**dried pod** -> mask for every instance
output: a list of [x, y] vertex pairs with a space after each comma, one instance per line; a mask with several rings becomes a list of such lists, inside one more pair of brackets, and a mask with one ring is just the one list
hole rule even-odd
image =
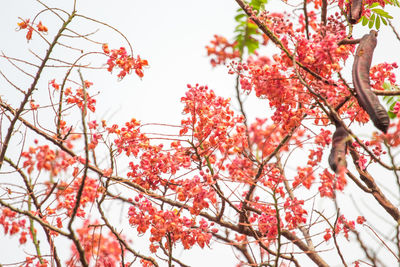
[[370, 78], [369, 74], [373, 53], [377, 43], [377, 31], [371, 30], [369, 34], [364, 35], [360, 41], [354, 60], [352, 72], [353, 82], [356, 93], [356, 97], [360, 106], [367, 112], [376, 127], [383, 132], [386, 133], [389, 126], [389, 117], [385, 109], [381, 104], [377, 96], [372, 91], [370, 85]]
[[362, 12], [363, 2], [362, 0], [352, 0], [348, 14], [348, 19], [349, 23], [354, 24], [355, 24], [360, 20]]
[[332, 146], [328, 161], [331, 168], [335, 173], [339, 173], [342, 168], [347, 166], [346, 159], [345, 160], [346, 155], [347, 145], [347, 140], [348, 134], [346, 130], [341, 126], [337, 126], [336, 129], [335, 133], [333, 135]]

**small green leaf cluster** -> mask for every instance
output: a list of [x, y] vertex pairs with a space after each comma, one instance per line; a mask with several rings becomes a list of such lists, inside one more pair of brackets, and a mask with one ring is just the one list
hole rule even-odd
[[[388, 25], [387, 19], [393, 19], [393, 17], [387, 12], [380, 8], [376, 8], [380, 5], [376, 2], [374, 3], [368, 7], [371, 10], [372, 14], [368, 19], [365, 15], [362, 18], [362, 25], [364, 26], [369, 25], [367, 26], [371, 29], [375, 26], [378, 31], [381, 25], [381, 21], [384, 25]], [[397, 0], [394, 4], [398, 4]]]
[[[235, 17], [235, 21], [238, 22], [234, 32], [236, 33], [235, 39], [236, 43], [236, 48], [239, 49], [241, 54], [243, 54], [245, 47], [249, 54], [253, 54], [259, 47], [259, 41], [254, 37], [258, 35], [261, 36], [261, 34], [258, 29], [257, 25], [248, 21], [248, 17], [243, 10], [239, 8]], [[249, 4], [254, 10], [259, 12], [264, 10], [267, 0], [251, 0]]]

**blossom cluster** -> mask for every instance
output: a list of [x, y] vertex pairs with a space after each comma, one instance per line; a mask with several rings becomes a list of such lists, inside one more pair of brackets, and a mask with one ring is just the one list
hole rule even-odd
[[[26, 38], [28, 41], [32, 39], [32, 35], [34, 30], [34, 24], [30, 22], [30, 19], [26, 19], [16, 24], [19, 26], [18, 30], [26, 29], [28, 30], [26, 36]], [[39, 21], [39, 22], [36, 26], [38, 32], [46, 33], [48, 32], [48, 28], [47, 27], [43, 25], [41, 21]]]
[[117, 75], [119, 79], [122, 79], [133, 70], [134, 70], [136, 74], [141, 78], [144, 76], [143, 67], [148, 66], [148, 61], [144, 59], [141, 59], [139, 55], [135, 58], [127, 53], [126, 49], [123, 46], [118, 49], [109, 49], [108, 44], [102, 44], [103, 51], [109, 58], [107, 62], [108, 67], [107, 70], [111, 73], [115, 67], [121, 69], [118, 75]]
[[207, 51], [207, 55], [213, 57], [210, 61], [211, 65], [215, 67], [216, 66], [221, 64], [225, 64], [227, 60], [231, 60], [240, 58], [240, 53], [236, 46], [235, 42], [232, 43], [228, 41], [225, 37], [217, 35], [214, 35], [214, 40], [212, 40], [210, 46], [206, 46]]

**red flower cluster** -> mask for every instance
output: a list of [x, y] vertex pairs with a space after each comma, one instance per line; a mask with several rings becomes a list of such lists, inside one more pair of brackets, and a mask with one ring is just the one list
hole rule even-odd
[[[71, 215], [76, 203], [76, 197], [80, 187], [82, 183], [82, 177], [76, 178], [73, 181], [71, 185], [64, 181], [60, 182], [57, 187], [56, 194], [57, 203], [56, 210], [61, 210], [65, 209], [67, 212], [67, 216]], [[84, 210], [85, 206], [89, 203], [93, 203], [100, 194], [100, 185], [98, 184], [98, 180], [92, 178], [86, 177], [85, 183], [82, 196], [80, 200], [80, 206], [78, 207], [77, 216], [84, 218], [86, 214]], [[75, 178], [76, 176], [78, 170], [76, 168], [74, 174]]]
[[[28, 31], [26, 35], [26, 38], [28, 41], [32, 39], [32, 35], [34, 30], [33, 25], [34, 24], [30, 23], [30, 19], [26, 19], [16, 24], [19, 26], [19, 29], [17, 30], [28, 29]], [[37, 27], [37, 31], [41, 32], [46, 33], [48, 32], [48, 28], [42, 24], [41, 20], [36, 26]]]
[[[278, 232], [278, 221], [276, 216], [276, 212], [275, 210], [271, 208], [268, 213], [264, 212], [258, 217], [258, 228], [261, 233], [262, 233], [267, 237], [268, 243], [274, 243], [276, 239]], [[282, 229], [283, 225], [282, 221], [280, 226]]]
[[35, 167], [37, 171], [45, 170], [50, 172], [53, 176], [57, 176], [61, 171], [66, 171], [68, 167], [76, 162], [76, 160], [63, 151], [58, 151], [52, 150], [47, 144], [42, 146], [34, 147], [30, 147], [28, 151], [22, 152], [21, 156], [26, 159], [23, 163], [23, 167], [26, 168], [28, 173], [30, 174], [34, 171]]
[[[233, 151], [247, 146], [247, 142], [245, 136], [245, 130], [242, 116], [235, 116], [233, 111], [230, 108], [230, 99], [226, 99], [216, 96], [215, 93], [206, 86], [200, 86], [196, 84], [195, 88], [188, 84], [189, 89], [181, 100], [185, 105], [183, 111], [184, 114], [188, 114], [189, 118], [181, 120], [182, 129], [179, 131], [181, 136], [188, 134], [193, 137], [193, 145], [196, 151], [199, 156], [210, 156], [216, 150], [223, 154], [229, 153]], [[213, 160], [211, 157], [209, 160]]]
[[387, 64], [389, 63], [382, 63], [371, 67], [370, 71], [371, 85], [372, 88], [378, 90], [383, 90], [383, 84], [384, 82], [388, 82], [392, 84], [396, 84], [396, 76], [394, 72], [393, 72], [395, 68], [399, 68], [398, 67], [397, 63]]
[[290, 230], [295, 229], [300, 225], [304, 224], [307, 220], [305, 216], [307, 215], [307, 211], [302, 207], [304, 204], [304, 200], [299, 200], [296, 198], [293, 199], [287, 198], [284, 204], [285, 214], [285, 219], [287, 223], [286, 227]]
[[129, 208], [129, 221], [131, 225], [135, 226], [139, 233], [145, 233], [150, 227], [150, 240], [153, 244], [149, 247], [152, 252], [156, 252], [159, 247], [157, 244], [168, 234], [171, 239], [172, 245], [180, 241], [185, 249], [189, 249], [197, 243], [202, 248], [207, 244], [208, 246], [212, 235], [209, 233], [210, 229], [208, 224], [204, 219], [197, 222], [193, 219], [190, 219], [184, 216], [181, 216], [177, 210], [169, 211], [171, 210], [159, 210], [154, 207], [149, 200], [139, 197], [137, 203]]
[[133, 70], [134, 70], [137, 75], [141, 78], [144, 76], [143, 71], [143, 67], [148, 66], [148, 61], [140, 58], [138, 55], [137, 58], [133, 58], [132, 56], [128, 55], [126, 50], [123, 46], [119, 49], [114, 49], [110, 50], [107, 44], [103, 44], [103, 52], [110, 57], [107, 62], [108, 68], [107, 70], [111, 73], [115, 66], [122, 70], [120, 72], [118, 75], [118, 78], [122, 79]]
[[163, 152], [163, 145], [152, 146], [146, 135], [140, 132], [140, 124], [137, 120], [133, 119], [129, 122], [125, 123], [125, 127], [120, 128], [116, 125], [106, 128], [108, 133], [116, 135], [114, 142], [119, 153], [124, 152], [126, 156], [140, 158], [140, 161], [133, 161], [129, 162], [130, 171], [126, 175], [132, 179], [132, 181], [145, 188], [156, 189], [160, 183], [164, 183], [162, 178], [160, 176], [167, 173], [174, 174], [179, 170], [180, 166], [186, 166], [190, 165], [190, 159], [178, 150], [177, 154], [172, 154], [169, 152]]
[[[348, 241], [349, 237], [349, 234], [348, 236], [349, 231], [354, 230], [355, 230], [355, 222], [353, 221], [349, 221], [343, 216], [345, 215], [340, 215], [335, 224], [335, 228], [333, 229], [328, 228], [324, 231], [326, 232], [323, 237], [327, 242], [332, 236], [332, 230], [334, 230], [334, 234], [337, 235], [341, 233], [342, 232], [344, 236]], [[358, 224], [362, 224], [365, 222], [365, 218], [362, 216], [358, 216], [357, 218], [357, 222]]]
[[235, 60], [233, 59], [237, 59], [240, 57], [240, 53], [238, 49], [236, 47], [236, 43], [231, 43], [224, 37], [218, 35], [214, 35], [214, 40], [211, 41], [211, 45], [210, 46], [206, 46], [208, 56], [212, 56], [216, 57], [210, 60], [212, 66], [214, 67], [221, 64], [225, 64], [227, 59]]
[[[81, 228], [80, 227], [77, 231], [78, 238], [84, 249], [86, 260], [91, 266], [102, 266], [115, 267], [120, 266], [121, 249], [118, 241], [112, 233], [108, 229], [104, 229], [104, 225], [99, 225], [98, 221], [91, 222], [88, 218], [84, 222]], [[74, 244], [71, 247], [72, 251], [72, 255], [66, 263], [69, 266], [75, 266], [79, 265], [79, 254]], [[95, 262], [92, 264], [93, 260]]]
[[[200, 178], [201, 177], [196, 176], [192, 179], [186, 179], [181, 182], [179, 182], [180, 186], [176, 189], [178, 200], [183, 202], [187, 202], [191, 201], [192, 205], [190, 209], [190, 213], [194, 215], [198, 215], [203, 209], [209, 208], [209, 203], [216, 204], [216, 195], [215, 191], [208, 186], [207, 183], [203, 183]], [[203, 172], [203, 177], [206, 176]], [[211, 179], [211, 184], [214, 181]]]
[[[278, 144], [280, 143], [287, 133], [288, 127], [287, 125], [277, 125], [271, 121], [272, 122], [267, 123], [269, 119], [261, 119], [257, 118], [255, 122], [250, 125], [249, 130], [249, 134], [251, 139], [251, 143], [256, 146], [255, 148], [261, 152], [263, 157], [266, 157], [273, 152]], [[293, 135], [293, 140], [297, 145], [301, 146], [301, 142], [298, 141], [304, 133], [304, 129], [298, 129]], [[281, 151], [288, 151], [288, 146], [284, 145], [281, 149]], [[291, 121], [294, 122], [294, 120]]]
[[28, 231], [27, 233], [28, 228], [26, 225], [26, 219], [22, 219], [18, 218], [21, 217], [15, 212], [7, 208], [3, 208], [1, 209], [0, 210], [0, 225], [2, 225], [4, 230], [4, 234], [6, 235], [8, 234], [12, 236], [18, 233], [20, 233], [19, 243], [24, 245], [27, 241], [26, 235], [27, 237]]
[[[85, 100], [86, 97], [86, 103], [87, 107], [90, 111], [95, 112], [95, 109], [96, 101], [92, 96], [91, 97], [87, 91], [87, 90], [93, 83], [86, 81], [85, 82], [85, 90], [82, 89], [84, 88], [79, 88], [73, 93], [71, 88], [69, 87], [65, 89], [64, 94], [67, 98], [66, 97], [66, 102], [69, 104], [76, 104], [80, 109], [84, 110]], [[54, 86], [53, 83], [52, 86]]]

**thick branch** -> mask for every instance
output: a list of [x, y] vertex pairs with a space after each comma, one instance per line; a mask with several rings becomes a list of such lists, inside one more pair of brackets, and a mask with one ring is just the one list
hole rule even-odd
[[324, 26], [326, 26], [327, 20], [327, 11], [328, 1], [326, 0], [322, 0], [321, 11], [321, 21]]
[[361, 180], [363, 180], [363, 181], [371, 191], [371, 193], [378, 202], [393, 218], [397, 223], [400, 223], [400, 212], [397, 207], [392, 204], [381, 191], [380, 189], [375, 182], [372, 176], [366, 171], [362, 170], [359, 166], [358, 161], [359, 163], [359, 157], [357, 152], [353, 146], [350, 146], [350, 153], [353, 159], [354, 164], [357, 170], [360, 175]]

